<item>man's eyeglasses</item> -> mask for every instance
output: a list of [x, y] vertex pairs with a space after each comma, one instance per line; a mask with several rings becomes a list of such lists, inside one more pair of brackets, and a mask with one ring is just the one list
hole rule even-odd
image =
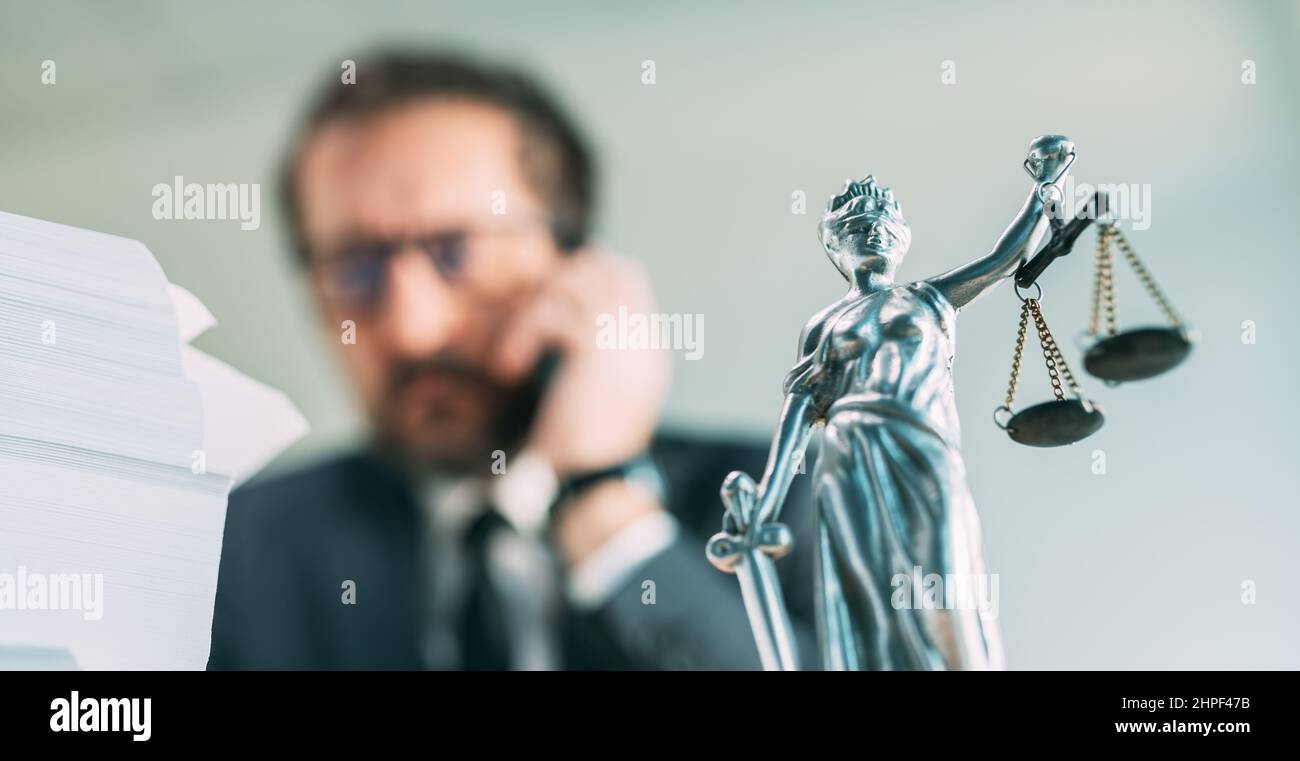
[[424, 255], [447, 284], [474, 300], [484, 302], [497, 300], [513, 293], [517, 285], [512, 256], [526, 236], [549, 231], [545, 216], [496, 224], [393, 239], [362, 239], [353, 241], [316, 260], [315, 269], [323, 290], [328, 298], [351, 307], [365, 309], [376, 309], [386, 297], [389, 283], [389, 263], [399, 253], [412, 247]]

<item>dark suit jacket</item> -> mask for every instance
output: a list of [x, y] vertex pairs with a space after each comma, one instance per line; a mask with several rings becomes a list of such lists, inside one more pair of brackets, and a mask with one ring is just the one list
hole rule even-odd
[[[209, 668], [420, 668], [429, 578], [423, 555], [426, 537], [418, 504], [402, 480], [369, 454], [356, 454], [295, 474], [237, 490], [230, 498], [215, 606]], [[703, 556], [706, 539], [719, 529], [722, 510], [718, 489], [729, 470], [744, 469], [758, 480], [765, 463], [767, 447], [664, 434], [651, 447], [668, 485], [667, 506], [681, 524], [682, 538], [651, 560], [594, 612], [566, 609], [562, 617], [562, 654], [566, 668], [757, 668], [760, 664], [735, 577], [715, 571]], [[796, 550], [777, 562], [805, 668], [818, 666], [812, 612], [813, 559], [809, 475], [797, 476], [782, 518], [796, 533]], [[341, 604], [343, 580], [356, 581], [356, 604]], [[641, 581], [655, 581], [656, 603], [643, 605]]]

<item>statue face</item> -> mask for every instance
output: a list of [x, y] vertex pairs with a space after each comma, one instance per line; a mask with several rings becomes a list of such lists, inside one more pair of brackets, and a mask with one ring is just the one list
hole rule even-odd
[[892, 276], [906, 253], [910, 240], [910, 231], [887, 199], [869, 193], [861, 183], [849, 183], [844, 194], [835, 197], [821, 221], [820, 230], [822, 243], [831, 259], [846, 277], [851, 277], [852, 272], [866, 270]]

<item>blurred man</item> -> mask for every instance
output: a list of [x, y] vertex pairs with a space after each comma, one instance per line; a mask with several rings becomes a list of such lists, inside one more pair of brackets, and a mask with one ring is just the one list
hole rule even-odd
[[[602, 350], [595, 339], [600, 314], [654, 312], [651, 288], [641, 268], [589, 245], [596, 179], [591, 154], [571, 123], [536, 85], [518, 74], [451, 56], [384, 55], [359, 62], [355, 85], [334, 81], [322, 91], [284, 168], [284, 197], [295, 242], [338, 353], [372, 425], [375, 443], [364, 452], [235, 493], [230, 502], [214, 620], [210, 667], [587, 668], [658, 667], [749, 668], [759, 664], [735, 580], [712, 569], [703, 557], [704, 540], [720, 526], [719, 484], [733, 467], [761, 473], [766, 453], [761, 447], [655, 434], [669, 380], [669, 355], [661, 350]], [[811, 566], [805, 551], [781, 563], [809, 662]], [[809, 519], [804, 485], [785, 514], [793, 524]]]

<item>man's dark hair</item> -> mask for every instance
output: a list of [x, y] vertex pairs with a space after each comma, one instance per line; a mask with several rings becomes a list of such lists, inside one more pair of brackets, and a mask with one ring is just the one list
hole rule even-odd
[[355, 84], [343, 84], [337, 70], [317, 93], [302, 129], [281, 166], [278, 189], [287, 217], [292, 243], [304, 263], [309, 255], [303, 233], [296, 173], [302, 147], [320, 126], [339, 118], [364, 118], [426, 98], [454, 98], [471, 100], [499, 107], [516, 118], [524, 142], [523, 164], [526, 180], [548, 206], [555, 240], [561, 249], [569, 252], [586, 242], [594, 209], [595, 162], [581, 134], [555, 101], [538, 83], [517, 71], [453, 53], [379, 52], [357, 57]]

